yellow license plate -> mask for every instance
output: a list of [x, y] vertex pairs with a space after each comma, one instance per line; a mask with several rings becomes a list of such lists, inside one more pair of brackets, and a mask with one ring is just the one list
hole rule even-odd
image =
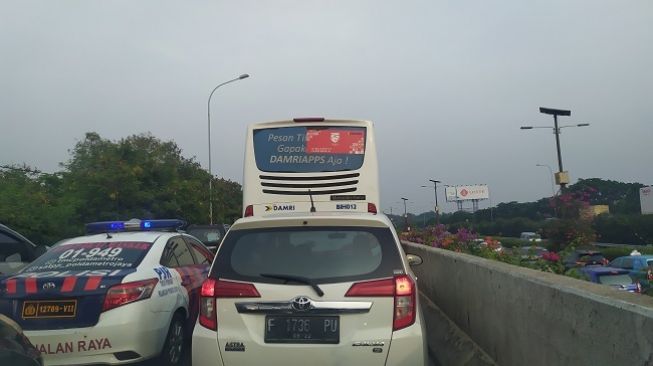
[[77, 300], [42, 300], [40, 301], [26, 301], [23, 303], [22, 314], [23, 319], [61, 318], [72, 318], [76, 316]]

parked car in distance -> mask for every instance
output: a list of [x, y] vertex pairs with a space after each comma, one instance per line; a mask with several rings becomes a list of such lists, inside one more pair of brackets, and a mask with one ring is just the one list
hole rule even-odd
[[580, 268], [581, 273], [591, 282], [611, 286], [619, 290], [635, 293], [641, 292], [641, 287], [629, 276], [629, 272], [626, 270], [618, 268], [603, 266], [591, 266], [587, 267]]
[[544, 253], [548, 253], [548, 250], [544, 247], [532, 245], [533, 246], [526, 246], [515, 248], [513, 248], [513, 253], [519, 255], [521, 260], [528, 261], [532, 261], [540, 259]]
[[578, 249], [566, 256], [564, 259], [565, 268], [568, 269], [572, 268], [588, 266], [593, 265], [598, 265], [600, 266], [605, 265], [609, 262], [600, 251]]
[[540, 235], [534, 232], [522, 232], [520, 235], [520, 239], [523, 240], [531, 242], [541, 242], [541, 240], [542, 240]]
[[40, 246], [35, 244], [19, 233], [4, 225], [0, 224], [0, 276], [5, 276], [16, 272], [26, 266], [48, 250], [47, 246]]
[[628, 256], [624, 256], [615, 258], [609, 265], [613, 267], [629, 270], [631, 275], [640, 274], [646, 274], [649, 269], [653, 269], [653, 255], [632, 255]]
[[609, 266], [623, 269], [628, 271], [631, 278], [635, 281], [640, 283], [648, 290], [651, 286], [651, 281], [653, 281], [653, 255], [635, 255], [631, 254], [630, 256], [624, 256], [615, 258], [609, 265]]
[[223, 224], [217, 224], [213, 225], [190, 225], [186, 228], [186, 232], [191, 235], [198, 239], [214, 253], [216, 252], [219, 245], [226, 233], [225, 228]]
[[43, 366], [43, 361], [40, 353], [25, 336], [21, 327], [14, 321], [8, 317], [0, 314], [0, 365], [23, 366]]

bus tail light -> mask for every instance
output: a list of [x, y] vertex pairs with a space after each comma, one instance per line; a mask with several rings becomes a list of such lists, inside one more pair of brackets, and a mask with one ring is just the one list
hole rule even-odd
[[253, 205], [247, 205], [244, 213], [244, 217], [249, 217], [253, 216]]
[[203, 282], [200, 294], [200, 308], [199, 321], [201, 325], [211, 330], [217, 330], [217, 298], [223, 298], [260, 297], [259, 293], [254, 285], [249, 283], [243, 283], [219, 280], [208, 278]]
[[416, 318], [416, 291], [414, 281], [407, 275], [398, 275], [392, 279], [388, 279], [355, 283], [350, 287], [345, 296], [348, 297], [394, 297], [393, 331], [399, 330], [407, 327], [413, 324]]
[[368, 203], [368, 213], [378, 214], [377, 209], [377, 208], [375, 204], [373, 203]]

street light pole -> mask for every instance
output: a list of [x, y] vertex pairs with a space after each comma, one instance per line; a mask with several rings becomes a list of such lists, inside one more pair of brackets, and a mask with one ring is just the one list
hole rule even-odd
[[[564, 110], [540, 107], [540, 113], [551, 115], [554, 117], [554, 124], [553, 131], [555, 135], [558, 164], [559, 170], [556, 176], [556, 181], [560, 186], [560, 191], [563, 192], [569, 181], [568, 173], [563, 170], [563, 168], [559, 136], [562, 128], [573, 127], [582, 127], [589, 126], [589, 123], [582, 123], [574, 125], [558, 126], [557, 116], [571, 116], [571, 110]], [[521, 126], [520, 129], [527, 130], [525, 129], [544, 128], [552, 128], [548, 126]]]
[[434, 186], [435, 204], [436, 225], [436, 226], [439, 225], [440, 221], [439, 209], [437, 191], [437, 184], [442, 182], [438, 180], [429, 179], [429, 181], [433, 182]]
[[212, 195], [213, 191], [212, 184], [213, 177], [212, 173], [211, 152], [211, 116], [210, 107], [211, 99], [216, 90], [222, 86], [236, 81], [245, 79], [250, 76], [247, 74], [243, 74], [238, 77], [224, 82], [216, 86], [212, 91], [209, 96], [207, 106], [208, 135], [208, 153], [209, 157], [208, 161], [210, 178], [209, 183], [209, 215], [210, 225], [213, 225], [213, 208]]
[[[442, 182], [438, 180], [429, 179], [429, 181], [433, 183], [435, 200], [435, 221], [437, 226], [440, 222], [439, 207], [438, 203], [437, 188], [437, 184]], [[426, 188], [430, 188], [430, 186], [427, 186], [423, 185], [420, 187]]]
[[405, 225], [405, 230], [409, 229], [408, 228], [407, 210], [406, 201], [409, 199], [401, 197], [403, 198], [400, 198], [403, 200], [404, 206], [404, 215], [405, 221], [404, 219]]

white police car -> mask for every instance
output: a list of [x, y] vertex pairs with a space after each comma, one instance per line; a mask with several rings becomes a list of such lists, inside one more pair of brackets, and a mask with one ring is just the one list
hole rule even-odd
[[149, 221], [131, 220], [126, 222], [106, 222], [87, 224], [87, 231], [94, 234], [63, 241], [18, 273], [0, 282], [0, 312], [15, 320], [25, 330], [25, 334], [42, 354], [46, 365], [109, 364], [122, 364], [160, 357], [157, 364], [164, 365], [180, 364], [185, 341], [192, 330], [198, 311], [197, 294], [206, 276], [213, 257], [209, 250], [194, 237], [175, 231], [185, 223], [179, 220], [155, 220]]

